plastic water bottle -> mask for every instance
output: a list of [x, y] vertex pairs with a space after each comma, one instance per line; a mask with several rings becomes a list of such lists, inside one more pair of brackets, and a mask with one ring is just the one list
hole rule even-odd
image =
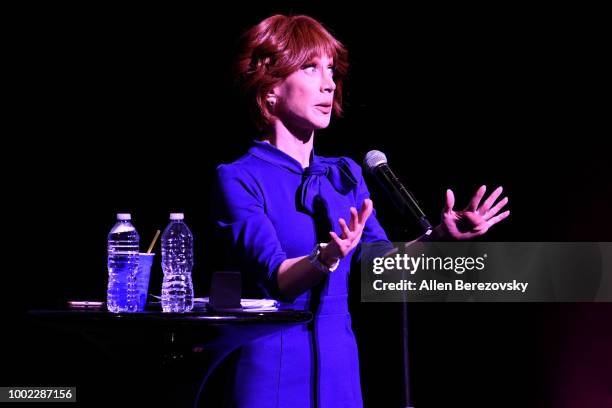
[[193, 236], [190, 230], [184, 222], [184, 215], [181, 213], [170, 213], [170, 222], [163, 233], [161, 242], [163, 279], [162, 288], [162, 312], [177, 312], [179, 313], [191, 311], [193, 307], [193, 287], [191, 274], [193, 266]]
[[139, 258], [139, 236], [135, 228], [131, 223], [131, 214], [119, 213], [117, 216], [117, 222], [108, 235], [108, 274], [107, 307], [109, 311], [114, 313], [123, 312], [135, 312], [137, 307], [136, 296], [136, 284], [135, 279], [138, 268]]

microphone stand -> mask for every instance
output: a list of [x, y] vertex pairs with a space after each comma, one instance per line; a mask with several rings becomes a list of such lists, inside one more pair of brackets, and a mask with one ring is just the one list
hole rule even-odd
[[[413, 408], [411, 403], [410, 392], [409, 360], [408, 343], [408, 337], [409, 333], [408, 326], [408, 312], [406, 292], [402, 290], [403, 296], [401, 310], [402, 332], [402, 353], [403, 375], [404, 403], [405, 408]], [[407, 278], [405, 277], [406, 271], [402, 269], [402, 281]]]
[[[408, 304], [406, 292], [404, 289], [402, 295], [401, 319], [402, 321], [402, 352], [404, 393], [404, 404], [405, 408], [414, 408], [412, 404], [410, 390], [409, 361], [408, 336], [409, 336], [408, 309]], [[424, 214], [419, 220], [419, 224], [423, 232], [423, 236], [429, 237], [433, 231], [431, 225]], [[406, 270], [402, 268], [402, 281], [407, 280]], [[404, 248], [408, 247], [410, 245], [406, 244]]]
[[[433, 229], [425, 214], [421, 209], [413, 196], [400, 181], [387, 164], [386, 156], [382, 152], [376, 151], [370, 151], [366, 156], [364, 161], [366, 167], [370, 173], [376, 174], [376, 178], [382, 187], [391, 197], [393, 202], [399, 210], [405, 217], [408, 213], [415, 217], [419, 225], [425, 236], [429, 236], [432, 233]], [[408, 352], [408, 311], [406, 291], [402, 291], [402, 306], [401, 310], [402, 328], [402, 356], [403, 372], [404, 408], [412, 408], [410, 393], [409, 361]], [[407, 278], [405, 275], [406, 271], [402, 269], [402, 281]]]

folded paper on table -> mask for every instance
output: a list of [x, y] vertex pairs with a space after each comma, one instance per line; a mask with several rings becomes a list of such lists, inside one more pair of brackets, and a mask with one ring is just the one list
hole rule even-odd
[[[242, 308], [246, 311], [274, 311], [278, 310], [280, 303], [273, 299], [245, 299], [241, 299], [241, 304]], [[199, 304], [204, 305], [209, 303], [209, 297], [194, 297], [194, 304]], [[150, 295], [158, 300], [161, 300], [161, 297], [156, 295]]]

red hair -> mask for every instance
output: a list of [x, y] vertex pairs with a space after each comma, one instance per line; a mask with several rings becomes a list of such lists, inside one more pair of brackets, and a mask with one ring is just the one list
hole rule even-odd
[[332, 58], [335, 66], [334, 81], [336, 85], [333, 104], [333, 113], [339, 117], [342, 113], [342, 83], [348, 69], [348, 54], [344, 46], [327, 31], [316, 19], [303, 15], [289, 16], [275, 15], [265, 19], [242, 35], [238, 59], [235, 64], [235, 77], [243, 93], [247, 97], [254, 122], [262, 130], [272, 124], [273, 116], [268, 109], [265, 98], [271, 89], [292, 73], [309, 63], [316, 57], [326, 56]]

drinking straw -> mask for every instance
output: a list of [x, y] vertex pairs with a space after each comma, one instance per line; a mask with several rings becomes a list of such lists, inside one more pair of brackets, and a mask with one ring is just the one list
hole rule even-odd
[[147, 254], [150, 254], [160, 234], [160, 230], [157, 230], [155, 235], [148, 249]]

